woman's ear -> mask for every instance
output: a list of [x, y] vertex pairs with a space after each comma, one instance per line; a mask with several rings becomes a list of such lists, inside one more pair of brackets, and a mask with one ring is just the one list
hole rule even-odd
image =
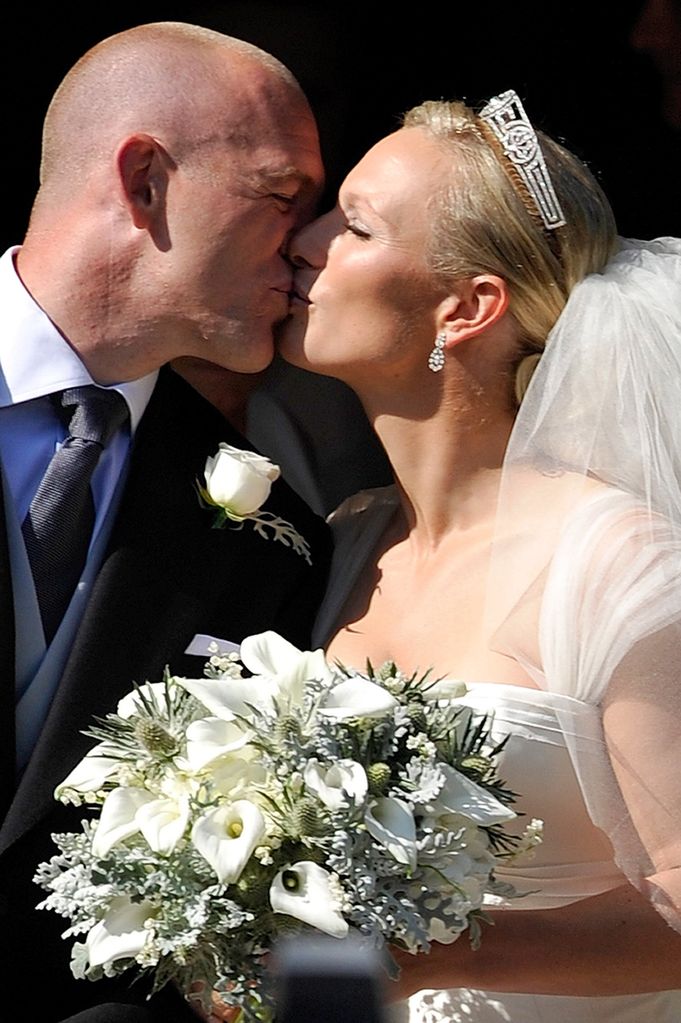
[[152, 136], [140, 133], [128, 137], [120, 144], [117, 156], [117, 164], [122, 195], [135, 226], [140, 229], [153, 230], [163, 212], [167, 179], [166, 155], [161, 145]]
[[504, 279], [496, 275], [484, 274], [456, 282], [454, 289], [442, 302], [438, 310], [437, 328], [446, 334], [445, 346], [450, 348], [463, 341], [479, 335], [497, 323], [507, 311], [509, 302], [508, 286]]

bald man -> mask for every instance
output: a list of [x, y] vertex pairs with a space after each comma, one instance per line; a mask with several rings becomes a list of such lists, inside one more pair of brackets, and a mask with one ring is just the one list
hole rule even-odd
[[[203, 28], [173, 23], [140, 26], [102, 41], [79, 61], [58, 89], [45, 119], [41, 182], [24, 242], [0, 259], [0, 455], [2, 522], [0, 529], [0, 779], [3, 785], [0, 836], [0, 915], [2, 991], [21, 1013], [51, 1023], [84, 1011], [86, 1020], [158, 1018], [142, 984], [74, 981], [68, 965], [70, 944], [59, 937], [65, 925], [55, 914], [34, 909], [45, 893], [31, 880], [37, 864], [55, 853], [50, 833], [79, 829], [80, 815], [54, 802], [53, 790], [92, 745], [80, 731], [111, 709], [133, 683], [161, 678], [165, 664], [177, 673], [200, 675], [202, 663], [184, 653], [197, 632], [236, 641], [271, 627], [304, 648], [325, 578], [329, 549], [326, 527], [281, 480], [275, 483], [266, 509], [292, 523], [311, 545], [312, 564], [281, 543], [267, 542], [251, 528], [217, 530], [196, 497], [195, 482], [220, 442], [249, 447], [213, 407], [166, 365], [173, 360], [205, 360], [238, 373], [260, 373], [273, 357], [273, 329], [287, 314], [291, 272], [283, 254], [290, 233], [309, 216], [323, 181], [315, 120], [295, 79], [277, 60], [250, 45]], [[82, 570], [61, 611], [51, 607], [58, 581], [39, 579], [26, 531], [46, 469], [68, 432], [69, 390], [94, 387], [123, 412], [93, 473], [94, 527]], [[172, 992], [156, 1012], [166, 1023], [192, 1013]]]

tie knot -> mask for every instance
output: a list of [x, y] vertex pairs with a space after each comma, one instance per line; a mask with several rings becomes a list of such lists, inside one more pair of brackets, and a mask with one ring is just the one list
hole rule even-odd
[[58, 402], [65, 410], [73, 409], [68, 424], [69, 436], [96, 443], [105, 447], [117, 429], [122, 426], [128, 417], [127, 402], [117, 390], [107, 390], [91, 385], [67, 389], [57, 396]]

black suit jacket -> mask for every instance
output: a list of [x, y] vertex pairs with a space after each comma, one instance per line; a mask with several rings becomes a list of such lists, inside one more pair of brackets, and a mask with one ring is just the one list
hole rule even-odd
[[[31, 879], [38, 863], [56, 853], [50, 837], [54, 831], [79, 830], [83, 811], [61, 806], [53, 798], [54, 789], [94, 743], [80, 732], [91, 724], [93, 715], [110, 712], [135, 681], [159, 680], [166, 665], [175, 673], [198, 676], [202, 670], [202, 660], [182, 653], [196, 633], [205, 633], [238, 642], [249, 634], [273, 628], [302, 648], [308, 647], [311, 624], [325, 584], [331, 545], [326, 526], [281, 479], [275, 483], [265, 508], [291, 522], [312, 546], [312, 564], [278, 541], [262, 539], [247, 522], [242, 528], [212, 529], [212, 514], [199, 504], [194, 484], [202, 475], [206, 457], [216, 451], [220, 440], [246, 449], [252, 447], [226, 423], [221, 415], [173, 372], [164, 369], [137, 432], [126, 487], [105, 558], [37, 746], [13, 797], [12, 745], [14, 657], [14, 622], [5, 530], [0, 528], [0, 677], [2, 725], [2, 780], [10, 803], [0, 829], [0, 986], [5, 998], [14, 991], [28, 1014], [52, 1023], [106, 1000], [145, 1001], [144, 986], [121, 981], [73, 981], [68, 964], [71, 943], [59, 937], [69, 922], [34, 906], [46, 895]], [[173, 1004], [161, 1012], [166, 1021], [185, 1015], [181, 1006]]]

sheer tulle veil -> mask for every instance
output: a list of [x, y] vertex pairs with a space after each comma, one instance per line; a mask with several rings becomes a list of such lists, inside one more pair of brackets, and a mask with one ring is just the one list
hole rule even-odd
[[[681, 240], [661, 237], [651, 242], [624, 239], [603, 272], [590, 275], [575, 287], [554, 329], [518, 412], [503, 466], [488, 589], [487, 624], [492, 646], [519, 659], [541, 687], [574, 698], [574, 721], [567, 711], [563, 724], [591, 816], [611, 837], [619, 865], [637, 887], [646, 892], [672, 925], [681, 931], [681, 802], [676, 765], [681, 749]], [[590, 734], [578, 720], [583, 705], [602, 707]]]

